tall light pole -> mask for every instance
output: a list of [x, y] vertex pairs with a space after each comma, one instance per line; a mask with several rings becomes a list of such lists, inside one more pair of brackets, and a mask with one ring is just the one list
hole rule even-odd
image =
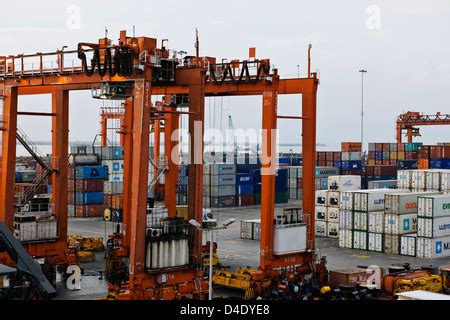
[[361, 142], [362, 152], [364, 152], [364, 73], [367, 73], [367, 72], [368, 71], [363, 69], [358, 71], [361, 73]]

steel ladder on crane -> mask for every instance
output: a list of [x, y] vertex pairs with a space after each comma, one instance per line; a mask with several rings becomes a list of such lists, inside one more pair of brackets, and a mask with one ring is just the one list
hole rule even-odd
[[54, 172], [59, 169], [52, 167], [52, 160], [48, 161], [46, 158], [36, 145], [34, 145], [30, 138], [19, 127], [17, 128], [16, 137], [17, 139], [43, 169], [41, 173], [37, 175], [33, 182], [19, 195], [17, 203], [19, 207], [22, 207], [30, 201], [34, 197], [36, 193], [38, 188], [43, 185], [47, 178]]

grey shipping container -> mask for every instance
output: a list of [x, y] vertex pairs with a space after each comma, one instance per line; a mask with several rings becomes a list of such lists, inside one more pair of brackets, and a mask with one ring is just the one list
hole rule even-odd
[[450, 236], [450, 217], [425, 218], [418, 218], [418, 236], [428, 238], [434, 238]]

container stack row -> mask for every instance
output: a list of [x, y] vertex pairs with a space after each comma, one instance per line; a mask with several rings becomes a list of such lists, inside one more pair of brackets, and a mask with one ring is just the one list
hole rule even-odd
[[328, 190], [320, 190], [316, 191], [315, 222], [315, 235], [320, 237], [339, 238], [340, 198], [341, 192], [360, 189], [361, 183], [361, 176], [330, 176], [328, 179]]

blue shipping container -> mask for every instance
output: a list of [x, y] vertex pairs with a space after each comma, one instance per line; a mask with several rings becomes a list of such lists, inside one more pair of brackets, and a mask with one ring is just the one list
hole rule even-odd
[[261, 168], [261, 165], [259, 164], [249, 164], [247, 163], [243, 164], [239, 164], [239, 162], [236, 166], [236, 172], [239, 173], [250, 173], [254, 170], [257, 170]]
[[114, 146], [116, 147], [112, 147], [112, 157], [114, 160], [123, 159], [124, 155], [124, 151], [123, 147], [119, 146]]
[[15, 181], [16, 183], [20, 183], [22, 180], [22, 176], [20, 172], [15, 172]]
[[[277, 172], [275, 179], [275, 192], [283, 192], [288, 190], [288, 169], [279, 169]], [[253, 173], [254, 189], [255, 193], [261, 193], [261, 170], [254, 170]]]
[[377, 151], [375, 153], [375, 160], [382, 160], [383, 158], [383, 152]]
[[405, 170], [416, 169], [418, 168], [418, 160], [399, 160], [397, 163], [397, 168], [401, 170]]
[[47, 185], [47, 193], [50, 193], [48, 194], [52, 193], [52, 185]]
[[179, 194], [187, 194], [188, 186], [186, 185], [178, 185]]
[[342, 161], [333, 161], [333, 167], [341, 168], [342, 166]]
[[254, 188], [253, 184], [249, 185], [237, 185], [236, 188], [236, 194], [241, 195], [246, 195], [253, 194], [254, 192]]
[[361, 170], [362, 168], [362, 161], [342, 161], [341, 164], [341, 169], [346, 170]]
[[104, 201], [104, 196], [103, 192], [77, 192], [76, 195], [76, 204], [84, 204], [89, 205], [98, 204], [102, 204]]
[[430, 169], [450, 169], [450, 159], [431, 159], [430, 162]]
[[236, 175], [236, 184], [239, 185], [253, 185], [253, 175], [249, 173], [239, 173], [237, 174]]
[[106, 166], [80, 166], [76, 168], [76, 178], [79, 179], [105, 179], [105, 181], [108, 177], [108, 167]]

